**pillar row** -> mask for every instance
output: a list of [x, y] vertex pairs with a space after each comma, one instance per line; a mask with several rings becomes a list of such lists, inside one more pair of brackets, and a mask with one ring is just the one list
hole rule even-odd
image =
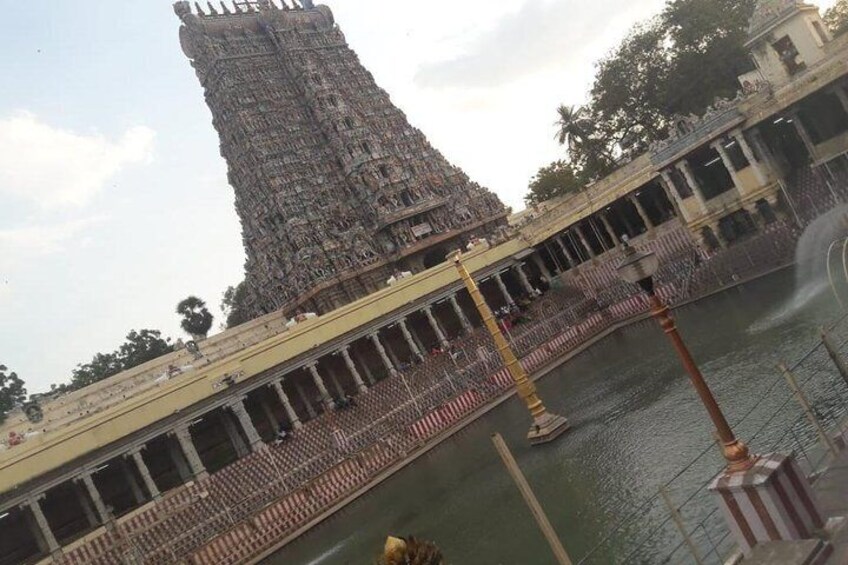
[[350, 355], [349, 346], [346, 346], [339, 350], [345, 364], [354, 380], [358, 390], [361, 393], [367, 392], [368, 388], [365, 384], [353, 360]]
[[380, 357], [385, 367], [391, 376], [395, 376], [397, 373], [396, 369], [389, 358], [385, 349], [379, 337], [379, 333], [373, 333], [368, 336], [377, 350]]
[[109, 512], [95, 484], [91, 472], [85, 472], [78, 478], [83, 484], [94, 506], [96, 512], [101, 523], [106, 525], [110, 520]]
[[708, 209], [705, 197], [690, 165], [687, 160], [684, 159], [675, 164], [683, 175], [685, 180], [689, 185], [703, 213], [707, 213]]
[[532, 285], [524, 269], [524, 263], [519, 263], [513, 267], [513, 270], [516, 274], [525, 292], [532, 297], [536, 295], [536, 289]]
[[649, 216], [647, 212], [635, 193], [631, 193], [628, 198], [635, 207], [647, 230], [650, 231], [654, 229], [654, 225]]
[[495, 281], [505, 300], [509, 306], [513, 307], [515, 306], [515, 302], [509, 292], [507, 287], [502, 278], [502, 274], [498, 271], [494, 276]]
[[733, 183], [737, 190], [742, 190], [742, 184], [738, 174], [722, 141], [719, 140], [712, 143], [711, 145], [718, 153], [724, 166], [730, 175]]
[[760, 186], [764, 186], [768, 183], [768, 178], [766, 174], [763, 170], [762, 165], [756, 158], [752, 148], [741, 129], [737, 129], [732, 132], [732, 135], [739, 145], [744, 155], [752, 168], [756, 178]]
[[324, 405], [327, 410], [335, 410], [336, 406], [326, 387], [324, 382], [318, 370], [318, 366], [317, 362], [312, 362], [307, 365], [307, 369], [308, 369], [318, 390]]
[[43, 539], [49, 553], [54, 556], [62, 555], [62, 550], [41, 508], [40, 501], [44, 498], [44, 494], [39, 496], [30, 496], [22, 506], [28, 508], [34, 519], [38, 530], [37, 534]]
[[574, 228], [581, 242], [591, 259], [595, 259], [596, 255], [593, 249], [589, 243], [582, 226], [576, 225]]
[[599, 214], [605, 229], [613, 242], [613, 246], [617, 246], [620, 242], [619, 238], [614, 229], [610, 221], [607, 213], [601, 212]]
[[558, 235], [553, 238], [566, 258], [569, 268], [573, 268], [579, 265], [579, 261], [575, 260], [573, 255], [568, 248], [563, 239], [563, 235]]
[[402, 318], [398, 323], [404, 338], [408, 346], [414, 355], [419, 361], [423, 361], [424, 357], [420, 349], [416, 343], [408, 327], [406, 318]]
[[200, 480], [208, 476], [208, 474], [196, 449], [193, 442], [188, 424], [184, 423], [175, 427], [172, 433], [177, 440], [194, 478]]
[[161, 498], [161, 494], [152, 476], [146, 463], [143, 458], [142, 451], [145, 446], [140, 446], [133, 449], [127, 454], [133, 461], [142, 478], [145, 487], [155, 501]]
[[250, 450], [254, 452], [260, 451], [266, 447], [255, 427], [244, 404], [244, 397], [240, 397], [232, 401], [229, 406], [231, 410], [238, 420], [240, 425], [246, 436], [249, 444]]
[[449, 345], [446, 337], [434, 315], [432, 311], [432, 307], [428, 305], [423, 308], [423, 311], [425, 314], [431, 327], [436, 335], [439, 342], [442, 348], [446, 349]]
[[294, 429], [296, 430], [301, 428], [302, 424], [292, 405], [290, 400], [283, 387], [281, 381], [275, 380], [272, 385], [282, 404], [285, 412]]

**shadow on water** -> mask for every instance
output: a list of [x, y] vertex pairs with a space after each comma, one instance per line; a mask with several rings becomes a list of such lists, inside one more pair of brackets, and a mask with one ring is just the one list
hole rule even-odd
[[[451, 563], [505, 565], [554, 563], [521, 498], [503, 469], [489, 438], [495, 431], [503, 434], [575, 561], [597, 544], [612, 526], [625, 517], [711, 443], [711, 425], [660, 330], [647, 322], [623, 330], [585, 351], [540, 382], [539, 390], [549, 409], [570, 417], [574, 430], [553, 445], [532, 449], [523, 441], [529, 418], [520, 402], [512, 398], [269, 559], [266, 564], [372, 564], [387, 534], [412, 534], [437, 541]], [[731, 422], [741, 417], [779, 377], [774, 366], [783, 358], [796, 358], [815, 341], [818, 326], [835, 310], [827, 294], [798, 301], [791, 271], [785, 271], [682, 309], [677, 314], [679, 326]], [[650, 513], [641, 521], [624, 527], [590, 562], [613, 563], [624, 561], [631, 547], [626, 542], [637, 539], [666, 516]], [[649, 544], [639, 557], [649, 563], [667, 549], [668, 539]], [[717, 451], [705, 458], [704, 467], [692, 471], [708, 475], [722, 463]], [[754, 431], [757, 421], [745, 422], [738, 430], [742, 437]]]

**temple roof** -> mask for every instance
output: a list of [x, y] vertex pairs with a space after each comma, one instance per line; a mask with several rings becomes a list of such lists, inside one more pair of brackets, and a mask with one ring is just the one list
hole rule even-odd
[[761, 34], [770, 30], [770, 28], [788, 16], [797, 12], [804, 8], [810, 8], [810, 5], [800, 0], [759, 0], [751, 18], [748, 33], [749, 39], [753, 39]]

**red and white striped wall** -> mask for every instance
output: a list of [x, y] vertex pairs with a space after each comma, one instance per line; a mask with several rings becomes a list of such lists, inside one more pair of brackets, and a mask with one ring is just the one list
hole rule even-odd
[[792, 457], [780, 454], [771, 454], [760, 458], [752, 469], [744, 472], [724, 473], [713, 481], [709, 488], [718, 495], [721, 509], [740, 547], [747, 556], [758, 543], [770, 541], [810, 539], [814, 537], [813, 532], [824, 527], [823, 516], [811, 490], [809, 483]]

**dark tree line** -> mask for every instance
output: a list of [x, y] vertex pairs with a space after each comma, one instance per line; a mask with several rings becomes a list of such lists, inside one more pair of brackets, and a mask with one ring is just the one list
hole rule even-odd
[[[596, 64], [596, 74], [588, 102], [580, 107], [561, 106], [558, 110], [556, 139], [566, 148], [567, 162], [583, 186], [604, 176], [620, 164], [645, 151], [651, 143], [666, 138], [669, 121], [674, 115], [702, 114], [717, 97], [733, 97], [739, 88], [737, 76], [754, 69], [744, 45], [756, 0], [670, 0], [659, 15], [635, 26], [618, 46]], [[528, 203], [542, 201], [550, 192], [536, 189], [547, 186], [536, 175], [527, 198]], [[576, 189], [570, 185], [563, 185], [563, 193]]]
[[[635, 26], [618, 46], [597, 63], [596, 74], [588, 102], [580, 107], [563, 105], [558, 108], [556, 139], [566, 149], [567, 159], [542, 168], [531, 181], [526, 201], [531, 204], [575, 191], [604, 176], [621, 164], [644, 152], [651, 143], [667, 138], [670, 119], [676, 115], [701, 115], [716, 98], [733, 98], [739, 89], [738, 76], [755, 68], [744, 45], [756, 0], [669, 0], [660, 15]], [[848, 30], [848, 0], [839, 0], [823, 17], [836, 36]]]

